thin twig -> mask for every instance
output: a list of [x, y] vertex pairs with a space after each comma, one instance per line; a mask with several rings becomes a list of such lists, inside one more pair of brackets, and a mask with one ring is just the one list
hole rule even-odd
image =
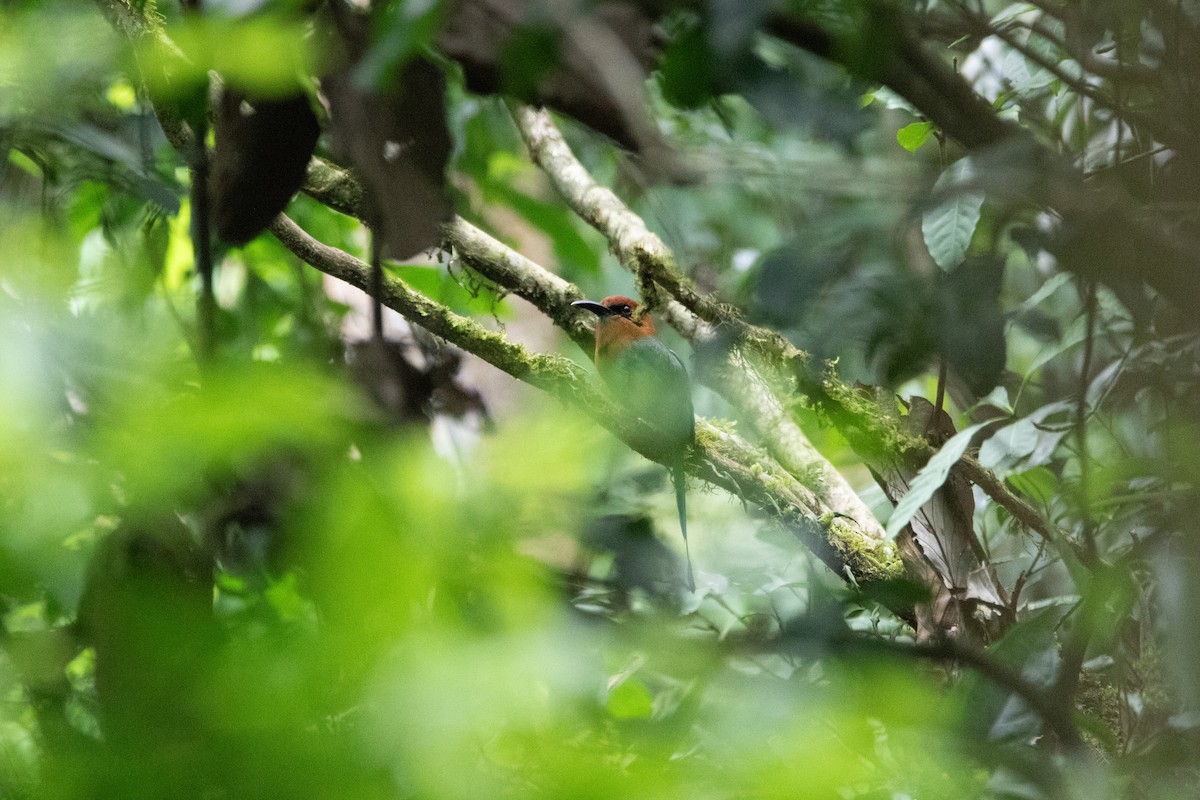
[[209, 160], [207, 150], [203, 145], [207, 124], [201, 121], [193, 146], [190, 199], [191, 205], [193, 246], [196, 271], [200, 280], [200, 290], [197, 300], [197, 335], [199, 361], [204, 362], [211, 360], [215, 353], [215, 328], [216, 306], [213, 279], [212, 239], [209, 200]]
[[1089, 412], [1087, 400], [1093, 354], [1097, 300], [1095, 285], [1089, 282], [1079, 288], [1083, 296], [1085, 309], [1085, 329], [1083, 361], [1081, 367], [1074, 425], [1080, 468], [1079, 486], [1080, 510], [1083, 522], [1083, 539], [1088, 556], [1088, 563], [1093, 563], [1097, 557], [1095, 537], [1095, 524], [1090, 505], [1090, 464], [1087, 437], [1087, 420]]
[[830, 635], [825, 627], [819, 627], [819, 633], [810, 635], [802, 624], [792, 623], [779, 639], [742, 637], [729, 639], [733, 644], [742, 644], [758, 651], [764, 650], [790, 652], [798, 648], [802, 650], [809, 644], [823, 645], [844, 653], [853, 652], [954, 662], [972, 669], [994, 684], [1019, 696], [1033, 712], [1039, 715], [1066, 749], [1077, 749], [1083, 744], [1070, 703], [1063, 703], [1055, 695], [1056, 687], [1042, 687], [1026, 679], [1018, 672], [992, 657], [986, 652], [955, 639], [943, 638], [926, 642], [864, 637], [847, 631]]

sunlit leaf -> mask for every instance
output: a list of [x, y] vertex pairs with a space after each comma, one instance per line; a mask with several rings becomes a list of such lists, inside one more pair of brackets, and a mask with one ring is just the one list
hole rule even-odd
[[898, 143], [907, 151], [914, 152], [924, 144], [935, 129], [934, 122], [915, 122], [900, 128], [896, 135]]
[[268, 16], [237, 20], [191, 16], [169, 28], [167, 32], [178, 51], [164, 48], [158, 42], [147, 36], [141, 56], [154, 93], [160, 97], [184, 96], [195, 86], [206, 83], [209, 70], [214, 70], [240, 89], [264, 97], [276, 97], [295, 93], [301, 87], [300, 75], [316, 68], [319, 59], [303, 22], [292, 22]]
[[653, 710], [653, 697], [643, 683], [635, 677], [631, 676], [620, 682], [607, 693], [606, 708], [611, 715], [618, 719], [648, 718]]

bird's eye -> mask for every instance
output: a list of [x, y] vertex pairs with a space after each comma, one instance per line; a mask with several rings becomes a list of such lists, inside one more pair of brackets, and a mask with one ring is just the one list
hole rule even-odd
[[619, 307], [619, 311], [623, 314], [630, 314], [632, 309], [628, 304], [623, 304]]

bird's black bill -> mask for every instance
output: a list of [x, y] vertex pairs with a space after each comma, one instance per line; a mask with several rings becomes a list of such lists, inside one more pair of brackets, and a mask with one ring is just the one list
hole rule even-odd
[[600, 317], [612, 316], [615, 312], [597, 302], [585, 300], [572, 302], [572, 306], [588, 310]]

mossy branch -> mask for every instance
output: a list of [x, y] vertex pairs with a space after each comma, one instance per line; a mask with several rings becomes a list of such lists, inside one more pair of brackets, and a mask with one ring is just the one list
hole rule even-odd
[[581, 314], [569, 304], [584, 297], [577, 287], [506, 246], [486, 233], [462, 219], [457, 217], [444, 227], [445, 244], [450, 246], [458, 258], [473, 270], [504, 289], [517, 295], [534, 305], [586, 352], [590, 353], [594, 346], [593, 330], [587, 322], [589, 315]]
[[[838, 380], [831, 367], [820, 373], [811, 372], [807, 360], [792, 361], [800, 387], [860, 454], [869, 459], [885, 458], [908, 459], [918, 464], [928, 460], [935, 450], [925, 441], [907, 434], [881, 412], [877, 402]], [[581, 324], [578, 319], [559, 320], [554, 311], [580, 296], [570, 291], [568, 283], [464, 221], [456, 218], [447, 228], [447, 240], [456, 246], [464, 246], [463, 260], [493, 281], [535, 304], [586, 348], [587, 334], [583, 338], [570, 326]], [[954, 467], [963, 478], [977, 485], [1023, 525], [1049, 540], [1062, 543], [1065, 536], [973, 458], [967, 455]], [[358, 215], [362, 191], [349, 171], [314, 158], [303, 190], [320, 202], [345, 214]], [[690, 340], [713, 335], [714, 328], [703, 320], [668, 304], [668, 316]], [[724, 390], [745, 388], [748, 384], [727, 380], [720, 383]], [[847, 506], [831, 499], [830, 506], [843, 509]]]
[[512, 105], [510, 110], [533, 161], [541, 168], [572, 210], [607, 239], [610, 249], [620, 262], [633, 272], [643, 288], [657, 283], [686, 308], [711, 325], [720, 326], [723, 334], [739, 345], [774, 355], [783, 361], [807, 360], [808, 356], [776, 332], [746, 323], [735, 307], [722, 303], [703, 293], [678, 269], [674, 255], [658, 236], [609, 189], [597, 183], [576, 158], [547, 111]]
[[[780, 464], [873, 535], [883, 538], [882, 527], [838, 471], [814, 448], [772, 389], [769, 382], [747, 357], [747, 353], [770, 351], [783, 363], [807, 360], [807, 356], [776, 332], [746, 324], [736, 309], [701, 293], [677, 268], [672, 251], [611, 190], [597, 183], [573, 154], [548, 112], [515, 105], [509, 106], [532, 156], [573, 211], [605, 236], [614, 255], [636, 275], [641, 293], [650, 307], [668, 308], [668, 319], [693, 340], [731, 334], [733, 339], [704, 381], [734, 405]], [[689, 320], [670, 307], [668, 300], [657, 290], [660, 285], [698, 320]]]
[[[799, 388], [835, 425], [861, 456], [902, 459], [921, 465], [935, 452], [928, 443], [904, 432], [872, 401], [838, 380], [831, 368], [815, 369], [808, 356], [776, 332], [745, 322], [737, 311], [702, 294], [678, 270], [673, 255], [659, 237], [610, 190], [598, 184], [575, 157], [547, 111], [512, 106], [513, 116], [534, 162], [540, 166], [572, 210], [604, 235], [617, 258], [641, 276], [646, 274], [707, 323], [733, 334], [733, 343], [794, 377]], [[1034, 508], [1006, 488], [1003, 483], [971, 457], [963, 457], [954, 469], [965, 479], [979, 486], [993, 499], [1026, 526], [1047, 538], [1062, 539]], [[789, 447], [799, 447], [794, 436], [789, 438]], [[787, 430], [776, 423], [775, 430]]]
[[[810, 549], [838, 574], [865, 583], [899, 576], [903, 568], [893, 545], [869, 534], [825, 504], [812, 491], [773, 462], [765, 453], [733, 434], [698, 419], [696, 442], [686, 464], [688, 473], [720, 487], [767, 511], [802, 539]], [[389, 277], [384, 282], [383, 304], [401, 313], [405, 318], [513, 376], [575, 405], [635, 450], [654, 460], [654, 454], [638, 448], [642, 423], [629, 418], [583, 368], [566, 358], [534, 353], [466, 317], [462, 317], [407, 286], [403, 281]], [[319, 270], [366, 291], [370, 285], [370, 266], [342, 251], [315, 240], [283, 214], [270, 226], [270, 231], [293, 254]]]

